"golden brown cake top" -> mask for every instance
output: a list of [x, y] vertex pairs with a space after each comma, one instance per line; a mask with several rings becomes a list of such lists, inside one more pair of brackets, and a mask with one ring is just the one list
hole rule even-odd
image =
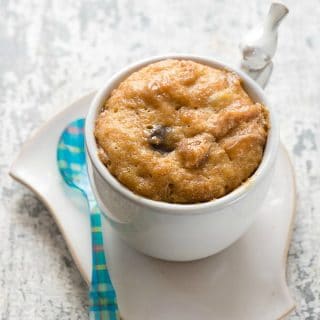
[[240, 78], [234, 73], [224, 70], [217, 69], [188, 60], [174, 60], [170, 59], [151, 64], [130, 75], [112, 92], [96, 121], [95, 134], [99, 148], [99, 157], [109, 170], [121, 183], [134, 192], [150, 199], [176, 203], [194, 203], [206, 201], [221, 197], [235, 189], [253, 174], [261, 161], [269, 127], [268, 113], [263, 105], [253, 102], [241, 85]]

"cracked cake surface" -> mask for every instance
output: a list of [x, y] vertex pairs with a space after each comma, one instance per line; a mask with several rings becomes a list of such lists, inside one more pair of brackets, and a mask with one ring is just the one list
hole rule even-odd
[[268, 111], [262, 104], [253, 102], [242, 86], [239, 76], [232, 72], [214, 68], [188, 60], [179, 60], [169, 59], [151, 64], [133, 73], [120, 83], [118, 87], [112, 91], [96, 120], [95, 131], [99, 157], [111, 173], [125, 186], [137, 194], [155, 200], [176, 203], [195, 203], [209, 201], [226, 195], [246, 181], [255, 171], [261, 161], [268, 133], [269, 125]]

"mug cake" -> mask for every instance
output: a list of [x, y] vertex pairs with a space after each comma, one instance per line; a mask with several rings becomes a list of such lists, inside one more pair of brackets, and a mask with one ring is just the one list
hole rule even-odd
[[241, 80], [238, 75], [230, 71], [214, 68], [189, 60], [169, 59], [153, 63], [133, 73], [119, 84], [111, 93], [97, 117], [94, 132], [98, 147], [98, 155], [111, 174], [117, 178], [122, 184], [135, 193], [153, 200], [185, 204], [204, 202], [222, 197], [237, 188], [253, 174], [261, 162], [269, 128], [269, 118], [267, 109], [263, 105], [252, 100], [241, 85]]

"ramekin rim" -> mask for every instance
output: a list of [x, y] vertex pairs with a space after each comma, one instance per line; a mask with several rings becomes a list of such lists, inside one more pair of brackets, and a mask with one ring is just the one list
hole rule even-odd
[[[89, 108], [85, 124], [85, 141], [88, 155], [93, 167], [99, 174], [114, 190], [118, 191], [121, 195], [137, 204], [159, 210], [168, 213], [191, 213], [203, 209], [211, 209], [219, 210], [224, 207], [228, 206], [246, 196], [263, 178], [268, 172], [275, 160], [279, 142], [279, 133], [278, 122], [274, 115], [273, 109], [262, 88], [252, 79], [242, 71], [214, 58], [200, 55], [187, 54], [181, 53], [174, 53], [154, 56], [138, 61], [123, 68], [112, 76], [96, 94]], [[94, 128], [96, 117], [103, 103], [114, 88], [127, 76], [146, 65], [165, 59], [187, 59], [202, 63], [237, 73], [245, 84], [250, 86], [252, 92], [259, 96], [258, 102], [263, 101], [269, 111], [270, 123], [271, 124], [262, 160], [253, 175], [247, 179], [244, 183], [231, 192], [220, 198], [205, 202], [189, 204], [170, 203], [162, 201], [153, 200], [136, 194], [118, 181], [101, 162], [98, 156], [96, 141], [94, 135]]]

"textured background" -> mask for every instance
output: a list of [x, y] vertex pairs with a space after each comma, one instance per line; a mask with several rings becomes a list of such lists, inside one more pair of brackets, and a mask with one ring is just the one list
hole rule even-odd
[[[87, 319], [87, 290], [67, 250], [61, 235], [49, 213], [30, 191], [11, 180], [7, 174], [9, 166], [23, 143], [32, 131], [73, 100], [98, 87], [114, 72], [128, 63], [147, 56], [175, 51], [216, 56], [235, 65], [239, 60], [237, 47], [240, 37], [263, 17], [268, 9], [269, 1], [239, 0], [226, 1], [200, 0], [193, 1], [145, 0], [102, 0], [82, 1], [66, 0], [12, 1], [0, 0], [0, 198], [0, 319]], [[319, 61], [320, 53], [319, 31], [320, 3], [316, 0], [292, 0], [286, 2], [291, 11], [281, 27], [278, 52], [274, 60], [276, 68], [266, 92], [277, 109], [282, 127], [282, 139], [291, 154], [296, 169], [298, 193], [298, 205], [296, 223], [288, 263], [288, 282], [299, 307], [289, 320], [306, 320], [319, 319], [320, 309], [320, 150], [320, 91], [319, 87], [320, 75]]]

